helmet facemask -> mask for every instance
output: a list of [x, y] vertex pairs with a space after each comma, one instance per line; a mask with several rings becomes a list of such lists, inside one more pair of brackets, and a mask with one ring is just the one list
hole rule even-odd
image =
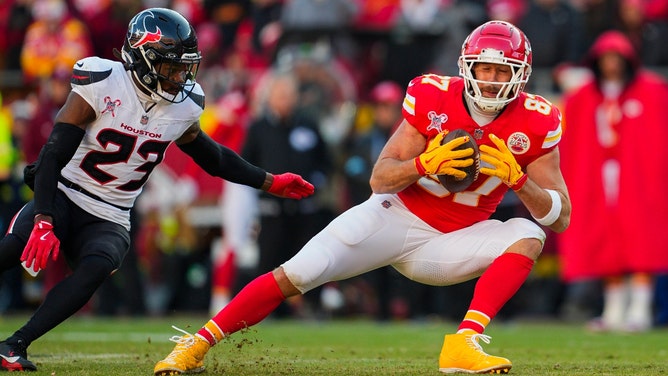
[[[184, 54], [180, 57], [172, 56], [164, 56], [153, 49], [149, 48], [143, 54], [149, 68], [149, 72], [141, 78], [141, 83], [162, 98], [174, 103], [182, 102], [191, 93], [195, 86], [195, 78], [199, 68], [200, 58], [199, 54]], [[143, 51], [143, 46], [139, 48]]]
[[[482, 110], [486, 112], [497, 112], [503, 109], [507, 104], [516, 99], [525, 86], [531, 73], [532, 52], [530, 44], [524, 33], [512, 24], [502, 21], [489, 21], [474, 30], [463, 43], [461, 54], [458, 61], [460, 76], [464, 78], [467, 97], [471, 100]], [[479, 63], [501, 64], [508, 67], [512, 73], [509, 82], [493, 82], [480, 80], [475, 77], [474, 68]], [[493, 86], [499, 89], [495, 97], [485, 97], [480, 87]]]
[[[459, 59], [460, 74], [465, 80], [466, 94], [482, 110], [488, 112], [498, 112], [518, 96], [525, 86], [531, 73], [531, 67], [523, 62], [503, 57], [503, 52], [492, 49], [483, 49], [479, 55], [462, 55]], [[485, 81], [476, 79], [473, 69], [474, 65], [481, 62], [487, 63], [502, 64], [508, 66], [512, 72], [512, 76], [509, 82], [501, 82]], [[495, 98], [483, 96], [480, 85], [493, 85], [500, 88]]]

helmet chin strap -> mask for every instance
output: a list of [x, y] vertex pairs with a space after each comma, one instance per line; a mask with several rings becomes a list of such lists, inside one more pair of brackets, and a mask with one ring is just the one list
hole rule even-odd
[[151, 95], [160, 98], [158, 101], [162, 100], [167, 101], [172, 103], [177, 102], [177, 97], [183, 92], [181, 91], [180, 91], [176, 94], [172, 94], [163, 90], [161, 84], [160, 80], [158, 80], [156, 87], [156, 93]]
[[481, 108], [471, 96], [465, 94], [464, 98], [468, 106], [470, 114], [473, 119], [478, 125], [483, 126], [488, 124], [495, 119], [500, 112], [500, 110], [495, 110], [487, 111]]

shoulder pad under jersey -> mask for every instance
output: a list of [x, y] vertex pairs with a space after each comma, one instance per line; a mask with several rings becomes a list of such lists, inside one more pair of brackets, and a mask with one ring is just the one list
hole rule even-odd
[[75, 63], [71, 80], [71, 84], [82, 85], [86, 85], [101, 81], [105, 79], [111, 75], [114, 64], [122, 65], [122, 63], [104, 59], [97, 57], [90, 57], [79, 60]]

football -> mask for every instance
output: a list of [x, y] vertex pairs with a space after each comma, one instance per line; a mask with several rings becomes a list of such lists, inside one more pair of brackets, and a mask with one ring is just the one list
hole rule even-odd
[[451, 175], [437, 175], [440, 182], [449, 192], [455, 193], [460, 192], [466, 189], [477, 179], [480, 165], [480, 158], [479, 149], [477, 144], [469, 133], [462, 129], [453, 129], [442, 140], [441, 144], [445, 144], [454, 139], [464, 136], [469, 136], [469, 141], [454, 149], [455, 150], [459, 150], [468, 148], [472, 148], [475, 153], [470, 157], [474, 159], [474, 163], [468, 167], [458, 168], [466, 173], [466, 177], [462, 179], [459, 179]]

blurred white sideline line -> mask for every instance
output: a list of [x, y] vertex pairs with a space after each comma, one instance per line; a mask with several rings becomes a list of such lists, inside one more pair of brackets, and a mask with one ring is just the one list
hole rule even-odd
[[161, 332], [155, 332], [151, 333], [145, 332], [119, 333], [80, 332], [75, 332], [59, 333], [53, 332], [48, 334], [48, 340], [79, 342], [146, 342], [150, 340], [152, 342], [168, 342], [170, 337], [171, 337], [169, 333]]

